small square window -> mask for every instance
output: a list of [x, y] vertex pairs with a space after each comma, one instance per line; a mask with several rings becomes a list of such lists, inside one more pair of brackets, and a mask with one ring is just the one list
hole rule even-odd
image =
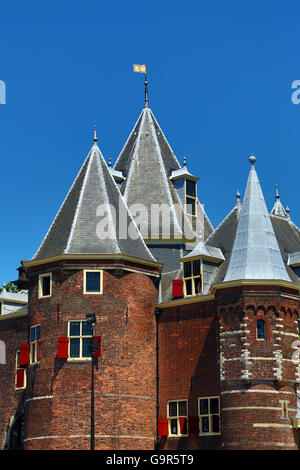
[[48, 274], [43, 274], [39, 276], [39, 298], [50, 297], [52, 294], [52, 273], [46, 273]]
[[87, 294], [102, 294], [102, 286], [103, 274], [102, 270], [85, 270], [84, 273], [84, 293]]

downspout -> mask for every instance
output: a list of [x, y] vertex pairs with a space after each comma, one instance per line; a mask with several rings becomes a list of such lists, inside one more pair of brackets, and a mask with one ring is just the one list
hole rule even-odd
[[158, 429], [159, 409], [159, 319], [160, 311], [157, 307], [155, 310], [156, 324], [156, 435], [155, 446], [155, 450], [159, 450], [159, 433]]

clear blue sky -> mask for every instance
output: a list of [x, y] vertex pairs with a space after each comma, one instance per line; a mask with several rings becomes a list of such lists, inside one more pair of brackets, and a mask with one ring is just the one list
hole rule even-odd
[[237, 189], [243, 196], [249, 169], [248, 157], [252, 151], [257, 158], [256, 167], [270, 211], [274, 202], [275, 183], [278, 183], [282, 202], [290, 207], [292, 220], [300, 226], [299, 176], [300, 172], [300, 106], [291, 102], [291, 83], [300, 78], [300, 2], [265, 1], [179, 0], [123, 1], [23, 1], [17, 0], [13, 2], [2, 2], [0, 22], [0, 80], [5, 81], [7, 89], [6, 104], [0, 106], [1, 209], [0, 254], [0, 284], [17, 278], [17, 268], [22, 258], [31, 259], [42, 240], [92, 144], [93, 124], [97, 125], [100, 148], [105, 158], [111, 157], [114, 163], [143, 106], [143, 75], [132, 72], [133, 63], [147, 63], [150, 106], [179, 160], [186, 154], [189, 171], [200, 177], [198, 194], [215, 228], [233, 207]]

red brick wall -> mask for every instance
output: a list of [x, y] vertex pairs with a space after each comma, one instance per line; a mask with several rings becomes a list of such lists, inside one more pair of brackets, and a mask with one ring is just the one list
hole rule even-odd
[[104, 295], [83, 295], [83, 270], [53, 271], [52, 297], [38, 300], [38, 273], [32, 273], [29, 296], [29, 327], [41, 322], [40, 363], [28, 367], [28, 384], [25, 394], [25, 449], [88, 449], [90, 444], [90, 399], [91, 363], [84, 361], [74, 362], [57, 358], [57, 337], [67, 335], [68, 320], [85, 319], [86, 313], [95, 312], [97, 319], [94, 334], [102, 337], [102, 355], [98, 362], [98, 370], [95, 370], [95, 448], [110, 449], [150, 449], [154, 448], [155, 430], [156, 394], [155, 369], [155, 318], [154, 311], [157, 292], [153, 280], [144, 274], [133, 272], [104, 270]]
[[0, 317], [0, 341], [5, 342], [6, 364], [0, 364], [0, 445], [0, 449], [4, 447], [7, 443], [8, 437], [9, 425], [13, 423], [13, 419], [17, 410], [22, 408], [24, 395], [24, 391], [15, 389], [16, 352], [19, 348], [20, 344], [27, 343], [27, 317], [25, 316], [7, 319]]
[[[199, 303], [165, 309], [161, 311], [159, 323], [159, 418], [167, 418], [167, 404], [169, 400], [188, 399], [188, 416], [198, 417], [198, 397], [220, 395], [219, 380], [218, 349], [218, 331], [216, 307], [213, 301], [208, 303]], [[160, 447], [165, 450], [176, 449], [214, 449], [220, 446], [220, 436], [202, 437], [190, 433], [188, 437], [170, 437], [161, 439]]]
[[[235, 293], [223, 291], [219, 297], [218, 313], [220, 321], [220, 352], [222, 431], [222, 446], [226, 449], [298, 449], [298, 434], [292, 427], [291, 416], [295, 415], [297, 410], [296, 391], [299, 374], [299, 366], [292, 361], [292, 342], [298, 339], [297, 322], [299, 303], [297, 298], [287, 294], [284, 288], [267, 287], [255, 290], [255, 287], [245, 289]], [[257, 319], [264, 319], [266, 326], [266, 340], [258, 340], [256, 334]], [[282, 417], [282, 400], [288, 401], [288, 418]]]

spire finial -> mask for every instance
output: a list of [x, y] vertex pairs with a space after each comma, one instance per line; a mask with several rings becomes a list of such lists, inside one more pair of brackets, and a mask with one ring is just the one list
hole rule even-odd
[[280, 198], [278, 190], [278, 184], [276, 184], [275, 194], [275, 198], [278, 199]]
[[256, 158], [253, 154], [253, 152], [249, 158], [249, 162], [251, 163], [252, 167], [256, 161]]
[[93, 139], [94, 143], [97, 143], [98, 139], [96, 133], [96, 125], [94, 125], [94, 138]]
[[148, 100], [148, 86], [147, 75], [145, 71], [145, 79], [144, 83], [145, 87], [145, 106], [146, 108], [150, 107], [147, 105], [149, 105]]
[[186, 164], [186, 156], [184, 156], [183, 161], [183, 165], [185, 168]]
[[236, 207], [241, 208], [241, 204], [240, 197], [241, 196], [239, 190], [236, 192]]
[[236, 198], [239, 199], [240, 199], [240, 194], [239, 189], [236, 193]]
[[108, 167], [111, 168], [111, 157], [109, 157], [108, 160]]

